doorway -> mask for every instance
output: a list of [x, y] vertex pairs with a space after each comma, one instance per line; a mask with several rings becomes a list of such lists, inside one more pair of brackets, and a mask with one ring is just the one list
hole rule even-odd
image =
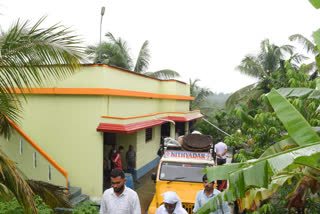
[[176, 139], [177, 137], [178, 136], [185, 135], [185, 122], [176, 122], [176, 129], [175, 131], [176, 135]]
[[170, 123], [165, 123], [161, 125], [161, 144], [163, 143], [163, 139], [167, 137], [170, 137]]
[[103, 191], [109, 188], [110, 188], [111, 184], [110, 179], [110, 175], [112, 167], [111, 166], [111, 157], [113, 148], [117, 147], [116, 146], [116, 134], [114, 133], [104, 132], [103, 135]]

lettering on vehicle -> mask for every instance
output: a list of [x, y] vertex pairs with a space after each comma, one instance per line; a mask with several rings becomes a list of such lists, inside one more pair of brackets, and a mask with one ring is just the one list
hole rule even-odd
[[177, 158], [195, 159], [209, 159], [209, 155], [206, 153], [201, 153], [189, 152], [173, 151], [166, 151], [166, 157]]

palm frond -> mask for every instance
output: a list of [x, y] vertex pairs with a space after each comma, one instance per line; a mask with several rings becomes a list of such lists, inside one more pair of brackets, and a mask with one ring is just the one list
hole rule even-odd
[[193, 79], [189, 78], [190, 92], [190, 96], [194, 97], [197, 95], [195, 94], [197, 87], [198, 89], [197, 82], [201, 81], [200, 80], [200, 79], [191, 80]]
[[235, 68], [238, 70], [242, 73], [248, 76], [250, 76], [256, 78], [263, 79], [263, 78], [268, 76], [268, 75], [257, 61], [257, 58], [247, 55], [241, 62], [241, 64]]
[[88, 45], [86, 49], [85, 50], [85, 54], [87, 54], [89, 58], [89, 59], [93, 60], [96, 56], [97, 52], [97, 48], [99, 47], [91, 45], [89, 47]]
[[195, 92], [195, 98], [191, 103], [191, 108], [193, 109], [197, 106], [199, 106], [202, 101], [206, 99], [205, 98], [212, 94], [213, 94], [211, 90], [207, 88], [201, 88], [199, 87]]
[[228, 110], [235, 106], [241, 99], [242, 101], [244, 96], [245, 97], [249, 91], [254, 90], [258, 90], [259, 86], [259, 83], [256, 83], [249, 85], [242, 88], [238, 90], [229, 96], [225, 103], [225, 106]]
[[13, 98], [9, 98], [5, 95], [4, 94], [0, 94], [0, 135], [1, 135], [8, 139], [11, 135], [13, 130], [10, 124], [9, 120], [14, 121], [16, 124], [19, 120], [20, 122], [21, 117], [20, 115], [22, 110], [21, 109], [21, 104], [19, 100]]
[[71, 208], [73, 207], [68, 200], [66, 192], [67, 188], [51, 184], [46, 182], [33, 180], [29, 179], [27, 182], [34, 193], [35, 195], [39, 195], [44, 201], [46, 204], [52, 208], [58, 207]]
[[143, 44], [139, 52], [139, 56], [138, 57], [135, 65], [134, 72], [140, 73], [144, 73], [147, 69], [149, 65], [150, 57], [150, 52], [148, 46], [149, 46], [149, 42], [146, 40]]
[[295, 35], [291, 35], [289, 38], [290, 41], [296, 41], [303, 45], [303, 48], [306, 49], [306, 50], [309, 54], [310, 52], [316, 55], [317, 53], [318, 55], [318, 53], [315, 48], [316, 48], [316, 45], [311, 41], [302, 35], [300, 34], [294, 34]]
[[[80, 39], [76, 36], [72, 35], [72, 31], [60, 25], [54, 25], [48, 28], [41, 28], [39, 27], [45, 19], [45, 17], [39, 20], [34, 26], [29, 27], [29, 20], [22, 23], [18, 20], [8, 31], [0, 36], [0, 47], [1, 51], [0, 62], [0, 71], [2, 75], [0, 77], [0, 88], [1, 94], [5, 89], [12, 88], [12, 93], [15, 93], [15, 87], [22, 88], [26, 87], [29, 88], [40, 85], [45, 80], [61, 79], [78, 70], [81, 58], [83, 58], [82, 53], [82, 47], [78, 46]], [[11, 93], [11, 91], [7, 91], [7, 93]]]
[[161, 70], [153, 72], [148, 72], [144, 73], [144, 74], [149, 76], [155, 78], [166, 80], [175, 78], [180, 77], [180, 74], [178, 72], [168, 69], [165, 69]]
[[24, 213], [28, 214], [30, 213], [35, 214], [38, 212], [37, 211], [33, 198], [34, 195], [31, 189], [15, 166], [15, 162], [9, 159], [0, 151], [0, 183], [2, 187], [2, 191], [0, 191], [1, 197], [7, 197], [7, 198], [13, 195], [14, 195], [24, 210]]
[[292, 55], [291, 54], [289, 61], [293, 61], [299, 64], [303, 61], [308, 59], [309, 58], [301, 54], [297, 53], [296, 53]]
[[132, 59], [130, 55], [130, 50], [128, 45], [126, 41], [120, 38], [120, 36], [117, 40], [112, 34], [113, 33], [108, 32], [106, 35], [106, 37], [110, 40], [112, 45], [115, 47], [113, 48], [117, 48], [118, 55], [121, 55], [121, 58], [126, 59], [127, 62], [125, 63], [127, 64], [129, 68], [127, 69], [132, 70], [133, 68], [132, 63]]
[[279, 48], [281, 52], [282, 56], [281, 54], [282, 57], [285, 53], [291, 54], [289, 55], [292, 55], [294, 50], [295, 50], [295, 47], [291, 45], [282, 45], [284, 46], [280, 46]]

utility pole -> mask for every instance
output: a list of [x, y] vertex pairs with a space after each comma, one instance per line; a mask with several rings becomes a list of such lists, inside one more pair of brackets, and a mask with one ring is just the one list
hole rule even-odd
[[100, 35], [99, 50], [100, 48], [99, 53], [99, 59], [98, 63], [101, 64], [101, 41], [102, 27], [102, 22], [105, 11], [105, 7], [103, 6], [101, 9], [101, 14], [100, 29]]

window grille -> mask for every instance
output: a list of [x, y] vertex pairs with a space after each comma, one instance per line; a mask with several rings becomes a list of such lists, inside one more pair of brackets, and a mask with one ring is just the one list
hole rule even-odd
[[146, 131], [145, 141], [147, 142], [152, 140], [152, 128], [147, 128]]

